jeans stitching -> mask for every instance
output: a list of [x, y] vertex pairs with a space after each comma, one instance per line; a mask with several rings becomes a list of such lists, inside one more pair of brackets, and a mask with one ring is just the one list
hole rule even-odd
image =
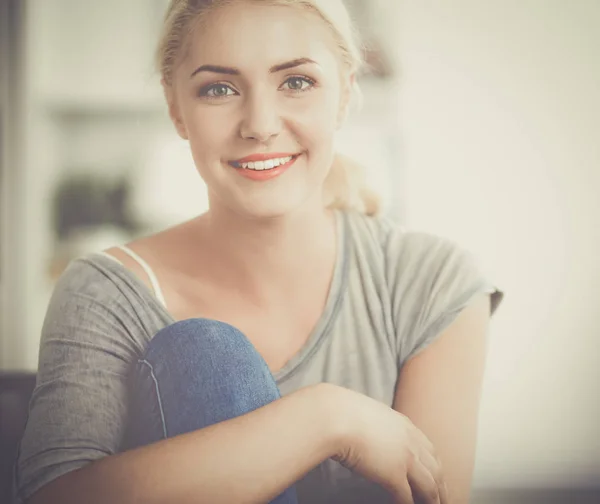
[[139, 360], [138, 362], [147, 366], [150, 370], [150, 375], [154, 383], [157, 400], [160, 413], [163, 431], [163, 439], [168, 438], [165, 418], [164, 411], [160, 394], [160, 390], [158, 385], [158, 381], [154, 372], [153, 366], [146, 360]]

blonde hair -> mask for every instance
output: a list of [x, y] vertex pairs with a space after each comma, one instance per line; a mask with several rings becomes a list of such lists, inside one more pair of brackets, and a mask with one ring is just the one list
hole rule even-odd
[[[171, 85], [175, 68], [187, 50], [194, 29], [201, 29], [202, 23], [209, 13], [218, 8], [236, 3], [241, 0], [170, 0], [165, 16], [163, 27], [156, 53], [155, 63], [158, 71], [167, 85]], [[380, 197], [366, 184], [365, 167], [344, 155], [336, 153], [331, 167], [324, 184], [325, 203], [328, 208], [357, 210], [368, 215], [377, 214], [381, 208]], [[312, 11], [319, 15], [331, 30], [337, 43], [342, 66], [349, 74], [353, 72], [357, 74], [367, 66], [362, 56], [362, 47], [358, 32], [342, 0], [243, 0], [274, 6], [294, 6]], [[362, 94], [358, 84], [355, 80], [351, 91], [359, 109], [362, 107]]]

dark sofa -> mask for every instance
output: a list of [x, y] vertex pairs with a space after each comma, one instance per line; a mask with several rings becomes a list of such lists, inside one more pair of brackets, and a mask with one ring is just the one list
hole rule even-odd
[[36, 377], [35, 373], [19, 372], [12, 373], [8, 372], [0, 372], [0, 503], [12, 503], [12, 471], [18, 444], [25, 426], [30, 398], [34, 388]]

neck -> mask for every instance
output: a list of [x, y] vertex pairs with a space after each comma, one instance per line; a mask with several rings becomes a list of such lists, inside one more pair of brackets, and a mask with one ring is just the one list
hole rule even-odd
[[315, 276], [331, 276], [336, 255], [336, 230], [333, 212], [319, 205], [273, 218], [255, 218], [243, 217], [227, 209], [212, 209], [199, 219], [203, 240], [209, 247], [212, 270], [222, 281], [258, 298], [267, 299], [285, 292], [292, 292], [303, 285], [310, 286]]

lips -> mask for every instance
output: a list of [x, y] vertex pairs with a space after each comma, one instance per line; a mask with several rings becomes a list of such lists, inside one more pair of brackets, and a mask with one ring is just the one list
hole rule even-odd
[[300, 158], [300, 154], [292, 157], [288, 157], [284, 163], [272, 166], [273, 162], [268, 161], [258, 162], [243, 163], [242, 167], [235, 169], [235, 173], [245, 178], [258, 182], [271, 180], [278, 177], [287, 171]]

